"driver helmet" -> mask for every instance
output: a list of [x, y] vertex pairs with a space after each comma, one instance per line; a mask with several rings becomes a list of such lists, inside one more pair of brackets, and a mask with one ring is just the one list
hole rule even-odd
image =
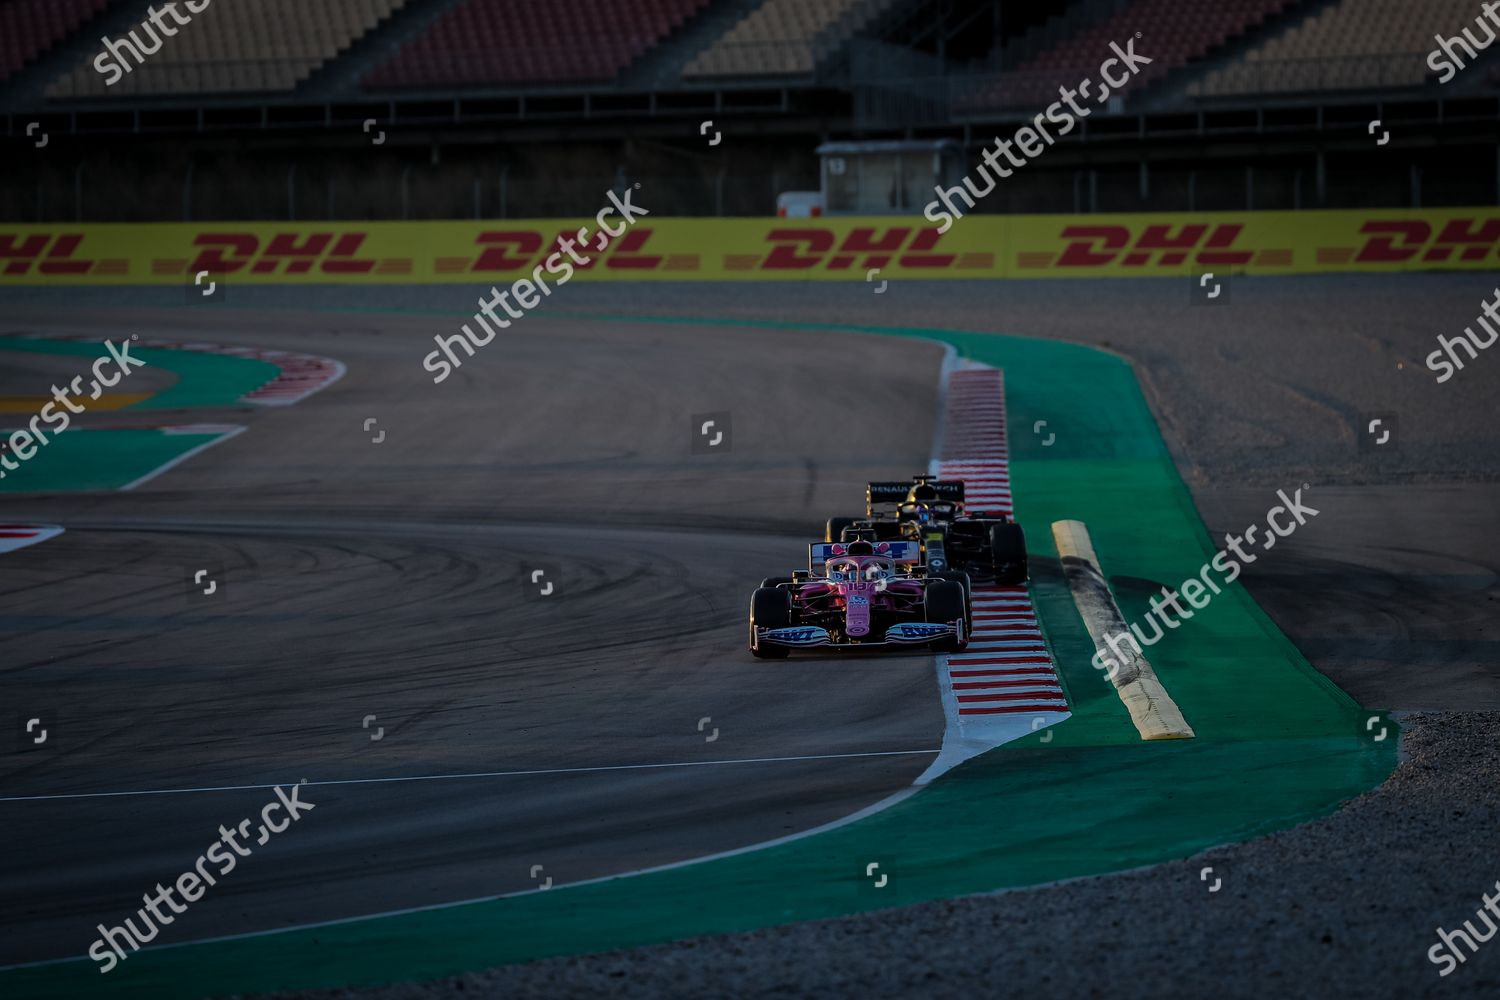
[[933, 506], [940, 499], [937, 490], [932, 486], [926, 483], [918, 483], [909, 490], [906, 504], [912, 506], [915, 510], [916, 520], [924, 524], [932, 520]]
[[883, 591], [885, 582], [898, 576], [894, 562], [876, 552], [876, 547], [867, 542], [856, 541], [848, 544], [845, 554], [829, 560], [827, 566], [828, 579], [835, 582], [857, 582], [876, 583]]

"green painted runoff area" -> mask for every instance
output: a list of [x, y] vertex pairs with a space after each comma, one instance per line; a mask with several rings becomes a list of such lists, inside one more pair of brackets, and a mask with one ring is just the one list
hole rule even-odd
[[[281, 370], [271, 362], [223, 354], [163, 348], [144, 348], [132, 344], [128, 353], [153, 368], [176, 374], [175, 383], [147, 399], [126, 408], [135, 410], [203, 408], [236, 406], [241, 398], [275, 378]], [[0, 352], [8, 351], [73, 356], [81, 358], [75, 373], [84, 377], [83, 386], [87, 388], [92, 377], [90, 369], [93, 359], [109, 355], [102, 342], [68, 341], [38, 338], [0, 337]], [[125, 377], [110, 391], [124, 393], [132, 392], [130, 377]], [[33, 395], [50, 395], [50, 387], [42, 386]]]
[[[74, 426], [54, 437], [42, 423], [49, 444], [38, 448], [33, 457], [0, 479], [0, 494], [115, 490], [138, 479], [217, 435], [181, 434], [168, 435], [154, 429], [84, 429]], [[240, 398], [275, 378], [280, 370], [274, 365], [260, 360], [185, 350], [142, 348], [132, 345], [129, 354], [152, 367], [174, 373], [176, 381], [158, 393], [122, 409], [151, 410], [238, 406]], [[85, 398], [78, 405], [86, 405], [93, 360], [109, 355], [102, 343], [0, 336], [0, 352], [19, 352], [77, 357], [75, 373], [84, 377]], [[0, 429], [11, 430], [26, 428], [33, 413], [0, 413]], [[130, 393], [130, 379], [126, 376], [110, 392]], [[38, 387], [32, 395], [49, 396], [51, 383]]]
[[[31, 459], [20, 463], [18, 470], [8, 471], [0, 482], [0, 494], [73, 492], [117, 490], [199, 446], [220, 437], [219, 433], [168, 434], [156, 429], [70, 429], [36, 450]], [[11, 427], [0, 418], [0, 428]]]
[[[543, 956], [587, 952], [835, 916], [905, 903], [1121, 870], [1177, 858], [1315, 818], [1382, 781], [1395, 765], [1397, 739], [1377, 741], [1363, 731], [1367, 713], [1313, 669], [1237, 583], [1151, 650], [1149, 659], [1199, 737], [1193, 740], [1142, 743], [1112, 687], [1089, 663], [1093, 649], [1057, 565], [1049, 524], [1068, 517], [1085, 521], [1128, 620], [1141, 621], [1151, 589], [1195, 576], [1214, 551], [1126, 362], [1105, 352], [1059, 342], [937, 330], [620, 317], [624, 320], [904, 335], [948, 342], [966, 356], [1005, 369], [1011, 432], [1012, 483], [1018, 518], [1028, 530], [1037, 608], [1060, 665], [1073, 713], [1045, 744], [1038, 733], [973, 760], [889, 809], [825, 833], [761, 850], [655, 873], [410, 914], [134, 954], [106, 977], [88, 959], [0, 975], [0, 994], [33, 997], [91, 995], [171, 997], [379, 983], [435, 977]], [[872, 860], [895, 876], [885, 890], [874, 890], [862, 873]], [[1029, 429], [1043, 418], [1056, 438], [1050, 447]]]

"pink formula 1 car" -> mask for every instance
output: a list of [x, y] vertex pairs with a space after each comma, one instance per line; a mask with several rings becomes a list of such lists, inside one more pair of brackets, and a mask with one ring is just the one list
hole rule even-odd
[[810, 546], [809, 570], [787, 578], [768, 578], [752, 595], [749, 626], [750, 650], [756, 658], [783, 658], [794, 648], [827, 647], [849, 649], [923, 645], [946, 653], [966, 647], [971, 628], [964, 585], [956, 580], [920, 575], [921, 546], [916, 542], [855, 540], [841, 543], [815, 543]]

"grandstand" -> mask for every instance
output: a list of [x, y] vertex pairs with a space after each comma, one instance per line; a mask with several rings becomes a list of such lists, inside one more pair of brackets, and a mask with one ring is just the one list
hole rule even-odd
[[1207, 5], [1198, 0], [1141, 0], [1121, 7], [1113, 15], [1099, 19], [1075, 35], [1043, 51], [991, 81], [986, 93], [975, 104], [987, 101], [1000, 108], [1050, 103], [1060, 86], [1075, 85], [1099, 63], [1099, 53], [1107, 51], [1110, 42], [1139, 37], [1141, 50], [1153, 59], [1138, 83], [1145, 85], [1218, 51], [1294, 5], [1294, 0], [1221, 0]]
[[0, 5], [0, 82], [10, 78], [45, 52], [73, 33], [86, 21], [104, 9], [109, 0], [11, 0]]
[[[1045, 20], [1017, 39], [1002, 26], [1038, 14], [1011, 0], [588, 0], [563, 5], [545, 0], [244, 0], [214, 5], [170, 39], [159, 40], [143, 22], [153, 5], [135, 0], [0, 0], [0, 82], [58, 50], [40, 96], [56, 107], [154, 96], [237, 97], [260, 94], [297, 95], [324, 67], [348, 65], [342, 97], [411, 92], [508, 93], [545, 87], [615, 94], [631, 92], [644, 65], [677, 66], [671, 79], [650, 78], [653, 91], [776, 85], [851, 88], [850, 49], [870, 41], [898, 49], [938, 51], [929, 76], [956, 81], [984, 80], [983, 95], [963, 94], [951, 104], [967, 115], [987, 103], [996, 110], [1034, 103], [1098, 64], [1109, 43], [1134, 39], [1153, 60], [1130, 99], [1137, 107], [1151, 103], [1151, 85], [1172, 79], [1182, 86], [1156, 90], [1188, 98], [1367, 89], [1420, 91], [1433, 83], [1424, 59], [1436, 29], [1457, 30], [1473, 19], [1469, 0], [1215, 0], [1052, 0]], [[93, 64], [99, 39], [128, 37], [139, 43], [164, 42], [125, 79], [111, 86]]]
[[127, 35], [143, 51], [157, 44], [161, 48], [113, 85], [95, 68], [92, 58], [86, 59], [46, 89], [49, 99], [109, 96], [119, 98], [147, 95], [211, 94], [241, 94], [292, 90], [314, 70], [335, 58], [407, 0], [336, 0], [330, 3], [309, 3], [302, 0], [255, 0], [249, 3], [222, 3], [208, 8], [169, 38], [158, 38], [155, 29], [143, 23]]
[[[253, 219], [307, 211], [315, 196], [323, 214], [424, 215], [565, 211], [624, 174], [657, 179], [672, 212], [772, 212], [778, 192], [819, 188], [815, 148], [829, 140], [956, 141], [973, 157], [989, 137], [1056, 101], [1058, 88], [1095, 76], [1112, 43], [1133, 44], [1152, 64], [1032, 169], [980, 204], [980, 211], [1098, 210], [1215, 205], [1244, 208], [1418, 202], [1424, 176], [1469, 199], [1495, 195], [1493, 119], [1500, 106], [1491, 51], [1476, 54], [1478, 66], [1442, 84], [1425, 61], [1435, 39], [1475, 26], [1470, 0], [717, 0], [219, 0], [151, 51], [144, 0], [0, 0], [0, 107], [7, 136], [24, 150], [27, 126], [44, 127], [54, 144], [48, 157], [17, 157], [0, 213], [15, 219], [104, 212], [107, 218], [237, 212]], [[1436, 128], [1436, 147], [1404, 148], [1400, 137], [1372, 163], [1363, 126], [1376, 117]], [[248, 134], [280, 143], [243, 183], [215, 141]], [[112, 85], [94, 64], [105, 41], [129, 39], [153, 53]], [[356, 159], [369, 121], [388, 126], [394, 158], [375, 166]], [[710, 151], [699, 135], [703, 121], [730, 121], [723, 147]]]
[[679, 28], [709, 0], [584, 0], [560, 5], [553, 0], [466, 0], [450, 10], [365, 79], [366, 89], [472, 86], [534, 82], [612, 80], [641, 55]]
[[812, 73], [820, 61], [839, 48], [841, 44], [895, 3], [889, 0], [766, 0], [733, 26], [722, 38], [692, 61], [685, 70], [684, 77], [803, 75]]
[[1426, 59], [1434, 41], [1432, 25], [1440, 26], [1443, 36], [1456, 35], [1459, 28], [1472, 25], [1477, 6], [1467, 0], [1425, 0], [1420, 4], [1401, 0], [1341, 0], [1239, 54], [1232, 63], [1212, 71], [1188, 88], [1190, 96], [1215, 97], [1335, 90], [1420, 88], [1432, 73]]

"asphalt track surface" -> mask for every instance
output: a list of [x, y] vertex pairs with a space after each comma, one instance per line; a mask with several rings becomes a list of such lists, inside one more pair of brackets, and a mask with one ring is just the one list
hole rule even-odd
[[[11, 326], [37, 331], [129, 330], [323, 353], [350, 364], [346, 380], [294, 407], [229, 414], [251, 430], [130, 494], [5, 499], [5, 517], [65, 523], [66, 535], [6, 557], [4, 701], [56, 717], [56, 752], [6, 755], [5, 797], [308, 782], [304, 798], [344, 818], [258, 848], [275, 858], [195, 914], [188, 940], [575, 881], [740, 847], [839, 819], [911, 784], [940, 746], [944, 723], [929, 656], [847, 657], [765, 666], [744, 652], [744, 611], [756, 580], [791, 569], [824, 511], [861, 503], [864, 477], [910, 475], [930, 457], [941, 348], [916, 342], [872, 353], [853, 335], [808, 342], [792, 334], [550, 323], [477, 357], [441, 386], [419, 369], [430, 320], [170, 312], [114, 317], [13, 311]], [[80, 953], [95, 937], [94, 924], [198, 855], [217, 834], [275, 797], [264, 788], [166, 795], [1, 802], [4, 964]], [[691, 414], [725, 409], [739, 416], [727, 454], [692, 455]], [[548, 773], [325, 786], [319, 782], [495, 772]], [[205, 599], [187, 581], [205, 565], [223, 588]], [[120, 423], [114, 411], [83, 425]]]
[[[44, 765], [6, 766], [6, 795], [681, 760], [918, 750], [935, 746], [943, 724], [924, 657], [887, 658], [768, 673], [743, 658], [738, 620], [747, 584], [786, 563], [786, 553], [871, 475], [903, 475], [923, 465], [930, 449], [939, 351], [919, 342], [708, 324], [594, 322], [620, 314], [918, 325], [1052, 336], [1108, 347], [1131, 358], [1206, 524], [1216, 536], [1262, 518], [1277, 490], [1314, 477], [1327, 503], [1316, 532], [1288, 539], [1274, 564], [1246, 570], [1251, 593], [1316, 665], [1367, 706], [1455, 710], [1500, 709], [1495, 653], [1500, 357], [1482, 357], [1445, 386], [1420, 367], [1435, 335], [1459, 333], [1491, 290], [1485, 275], [1237, 281], [1225, 307], [1189, 307], [1186, 281], [897, 284], [877, 300], [862, 286], [576, 288], [570, 312], [518, 331], [502, 359], [482, 352], [441, 387], [421, 382], [422, 341], [459, 320], [305, 311], [351, 304], [351, 290], [236, 290], [245, 306], [297, 305], [298, 312], [61, 310], [54, 292], [7, 310], [12, 328], [184, 332], [325, 354], [351, 363], [345, 383], [285, 411], [233, 415], [253, 427], [133, 496], [3, 500], [5, 517], [64, 521], [70, 534], [6, 558], [6, 697], [58, 699], [68, 748]], [[755, 842], [849, 813], [908, 783], [930, 758], [920, 755], [326, 788], [330, 823], [261, 849], [279, 861], [194, 909], [193, 938], [532, 886], [532, 863], [566, 881]], [[5, 962], [78, 953], [115, 904], [179, 870], [217, 825], [252, 813], [267, 791], [175, 795], [168, 811], [133, 797], [0, 804], [11, 852], [0, 868], [7, 895]], [[456, 288], [359, 291], [362, 306], [461, 310], [474, 296]], [[736, 415], [732, 454], [690, 457], [690, 416], [723, 409]], [[211, 558], [226, 566], [226, 599], [212, 610], [186, 596], [186, 569]], [[1401, 450], [1372, 454], [1357, 445], [1362, 413], [1397, 413]], [[522, 581], [533, 560], [556, 569], [563, 603], [529, 596]], [[394, 723], [376, 744], [358, 727], [367, 711]], [[372, 415], [391, 433], [373, 446], [360, 425]], [[709, 745], [695, 726], [706, 715], [722, 735]]]

